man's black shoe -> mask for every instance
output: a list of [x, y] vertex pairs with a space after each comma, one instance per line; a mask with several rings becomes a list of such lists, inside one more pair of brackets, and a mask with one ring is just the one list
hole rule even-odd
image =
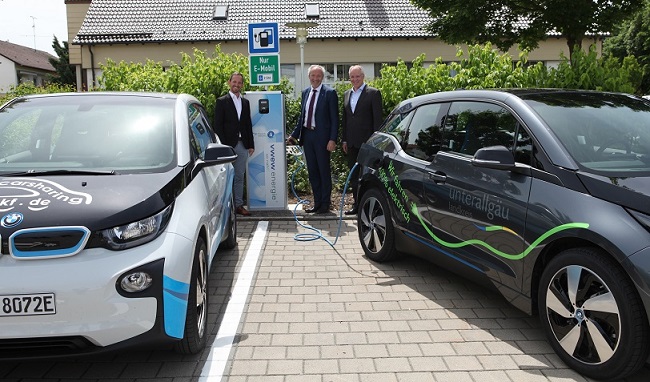
[[314, 212], [317, 214], [322, 214], [329, 213], [329, 207], [321, 207]]
[[314, 213], [320, 210], [322, 208], [319, 206], [313, 206], [315, 207], [305, 209], [305, 212], [308, 213]]
[[358, 211], [358, 209], [356, 208], [352, 208], [352, 209], [344, 211], [344, 215], [357, 215]]

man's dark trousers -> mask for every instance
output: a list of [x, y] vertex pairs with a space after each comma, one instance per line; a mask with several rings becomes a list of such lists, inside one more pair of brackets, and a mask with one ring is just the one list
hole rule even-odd
[[330, 157], [330, 152], [324, 147], [328, 142], [319, 137], [316, 131], [303, 129], [303, 149], [305, 156], [309, 180], [311, 184], [314, 195], [314, 207], [325, 209], [329, 209], [332, 189]]

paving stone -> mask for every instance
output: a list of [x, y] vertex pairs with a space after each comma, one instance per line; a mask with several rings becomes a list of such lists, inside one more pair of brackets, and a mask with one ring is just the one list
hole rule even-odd
[[[308, 232], [294, 221], [269, 220], [269, 237], [263, 249], [242, 318], [223, 372], [227, 382], [486, 382], [589, 381], [565, 365], [548, 344], [536, 317], [529, 317], [514, 308], [501, 296], [421, 259], [408, 257], [382, 264], [369, 261], [359, 247], [355, 219], [344, 219], [341, 235], [335, 249], [323, 241], [298, 242], [293, 239], [296, 232]], [[10, 382], [58, 382], [69, 380], [88, 382], [219, 382], [212, 379], [201, 379], [204, 365], [213, 360], [209, 349], [196, 356], [179, 355], [164, 349], [127, 351], [78, 361], [0, 363], [0, 380]], [[209, 343], [214, 343], [240, 268], [258, 220], [246, 218], [238, 221], [238, 245], [235, 249], [218, 253], [210, 277], [210, 301], [208, 318], [211, 322]], [[309, 223], [322, 228], [324, 233], [334, 236], [339, 221], [310, 218]], [[624, 382], [645, 382], [650, 380], [650, 368], [646, 368]], [[220, 338], [218, 347], [229, 340]]]

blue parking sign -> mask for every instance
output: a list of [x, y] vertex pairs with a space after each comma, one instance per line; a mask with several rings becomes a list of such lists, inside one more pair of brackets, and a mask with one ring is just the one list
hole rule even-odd
[[266, 23], [252, 23], [248, 25], [248, 38], [249, 54], [275, 54], [279, 53], [279, 30], [278, 23], [274, 22], [270, 22]]

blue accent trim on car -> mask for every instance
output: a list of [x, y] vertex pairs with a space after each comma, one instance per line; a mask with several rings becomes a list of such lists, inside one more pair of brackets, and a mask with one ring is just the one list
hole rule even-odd
[[164, 325], [166, 334], [172, 337], [179, 338], [183, 338], [186, 316], [190, 286], [188, 283], [184, 283], [173, 279], [167, 276], [163, 276], [163, 293]]
[[[9, 243], [10, 254], [15, 258], [24, 259], [36, 259], [71, 256], [77, 254], [85, 247], [90, 235], [90, 231], [84, 227], [48, 227], [46, 228], [30, 228], [17, 231], [10, 236]], [[58, 237], [74, 231], [83, 234], [74, 246], [70, 247], [48, 250], [37, 250], [23, 251], [18, 248], [16, 244], [16, 239], [23, 235], [27, 235], [37, 233], [56, 233]], [[39, 246], [44, 246], [42, 240], [40, 240]], [[52, 245], [59, 244], [53, 242]]]
[[404, 232], [405, 235], [416, 240], [429, 247], [434, 249], [443, 254], [463, 264], [482, 273], [486, 273], [482, 269], [446, 251], [441, 248], [431, 244], [431, 243], [424, 240], [408, 232]]

